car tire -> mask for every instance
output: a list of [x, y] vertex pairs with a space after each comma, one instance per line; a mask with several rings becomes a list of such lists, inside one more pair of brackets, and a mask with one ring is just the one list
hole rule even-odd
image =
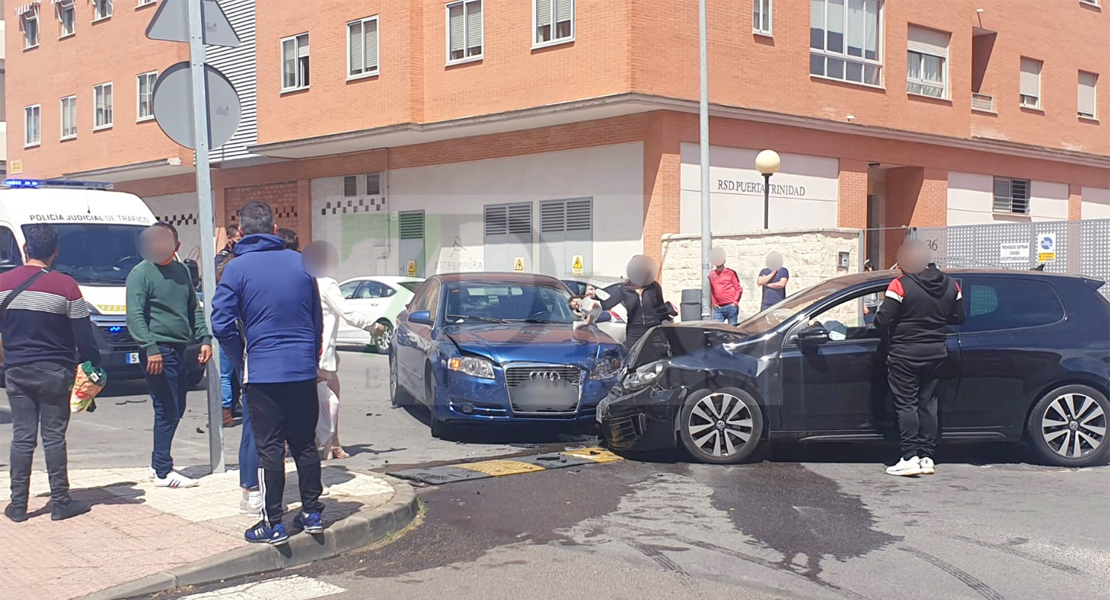
[[429, 423], [432, 437], [438, 439], [447, 440], [451, 439], [454, 429], [450, 424], [443, 420], [437, 418], [434, 401], [434, 375], [429, 366], [425, 373], [425, 388], [424, 401], [429, 411]]
[[390, 380], [389, 389], [391, 405], [394, 407], [402, 407], [411, 404], [411, 397], [401, 384], [400, 386], [397, 369], [396, 359], [391, 355], [389, 359], [389, 372]]
[[1107, 424], [1110, 419], [1110, 404], [1105, 395], [1093, 388], [1082, 385], [1068, 385], [1054, 390], [1044, 395], [1033, 408], [1027, 422], [1026, 431], [1029, 442], [1042, 460], [1050, 464], [1066, 467], [1081, 467], [1106, 464], [1110, 451], [1110, 442], [1107, 438]]
[[376, 353], [386, 355], [390, 353], [392, 343], [393, 327], [390, 322], [384, 319], [382, 319], [376, 322], [385, 328], [385, 332], [378, 338], [378, 343], [371, 345]]
[[722, 388], [715, 390], [700, 390], [689, 394], [680, 412], [678, 427], [681, 444], [692, 457], [701, 462], [716, 464], [732, 464], [742, 462], [753, 454], [759, 445], [763, 434], [763, 422], [762, 411], [753, 397], [745, 391], [737, 388]]

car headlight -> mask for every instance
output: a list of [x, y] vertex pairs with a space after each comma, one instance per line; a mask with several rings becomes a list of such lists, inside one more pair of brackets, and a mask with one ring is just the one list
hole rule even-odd
[[598, 361], [596, 366], [590, 376], [591, 379], [600, 380], [604, 380], [612, 378], [618, 375], [622, 366], [621, 356], [609, 354], [601, 357]]
[[494, 379], [495, 376], [492, 362], [478, 357], [453, 357], [448, 360], [448, 368], [453, 371], [480, 378], [489, 379]]
[[667, 361], [657, 361], [643, 366], [628, 374], [623, 382], [623, 386], [627, 389], [631, 390], [643, 388], [657, 381], [666, 369], [667, 365]]

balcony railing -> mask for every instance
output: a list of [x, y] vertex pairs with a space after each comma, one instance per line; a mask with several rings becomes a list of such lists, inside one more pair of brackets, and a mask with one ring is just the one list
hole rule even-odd
[[989, 112], [994, 112], [993, 97], [989, 95], [972, 93], [971, 108], [974, 110]]

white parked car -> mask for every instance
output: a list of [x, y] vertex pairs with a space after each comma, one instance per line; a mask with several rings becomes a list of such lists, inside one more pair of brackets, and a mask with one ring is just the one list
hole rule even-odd
[[373, 276], [349, 279], [340, 284], [340, 289], [350, 308], [370, 319], [383, 325], [386, 329], [385, 334], [375, 339], [367, 331], [355, 328], [340, 319], [337, 343], [342, 346], [375, 346], [378, 352], [383, 354], [388, 353], [398, 314], [403, 311], [414, 295], [415, 291], [422, 285], [424, 279], [395, 276]]

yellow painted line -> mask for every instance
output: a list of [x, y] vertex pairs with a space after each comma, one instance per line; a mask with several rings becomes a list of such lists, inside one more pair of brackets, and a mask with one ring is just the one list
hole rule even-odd
[[567, 451], [562, 454], [589, 460], [598, 463], [606, 463], [624, 460], [623, 458], [605, 449], [595, 447], [593, 448], [586, 448]]
[[500, 459], [486, 461], [453, 465], [455, 467], [487, 474], [496, 477], [541, 471], [546, 470], [542, 467], [537, 465], [514, 460]]

